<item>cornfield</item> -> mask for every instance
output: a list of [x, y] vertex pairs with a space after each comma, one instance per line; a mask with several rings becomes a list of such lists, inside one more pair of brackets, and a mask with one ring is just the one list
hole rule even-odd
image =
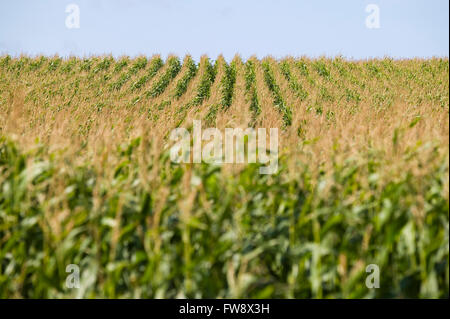
[[[0, 298], [449, 298], [449, 58], [395, 60], [388, 58], [352, 61], [342, 58], [250, 58], [245, 61], [238, 56], [228, 63], [221, 55], [214, 61], [203, 55], [198, 63], [191, 57], [127, 57], [95, 56], [87, 58], [33, 57], [13, 57], [0, 55]], [[173, 163], [169, 156], [169, 132], [176, 127], [190, 127], [199, 118], [205, 127], [279, 128], [279, 167], [276, 174], [260, 175], [258, 163], [243, 164]], [[80, 266], [80, 289], [68, 289], [66, 266], [72, 264]], [[381, 285], [376, 290], [366, 287], [367, 265], [378, 265]]]

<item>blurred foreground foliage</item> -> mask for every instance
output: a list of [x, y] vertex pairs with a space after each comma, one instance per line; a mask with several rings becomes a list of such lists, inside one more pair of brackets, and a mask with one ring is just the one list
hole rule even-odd
[[[117, 150], [123, 159], [110, 176], [103, 176], [87, 163], [64, 166], [58, 154], [52, 154], [42, 145], [24, 154], [11, 140], [0, 138], [0, 298], [53, 298], [57, 297], [110, 298], [207, 298], [225, 297], [244, 298], [361, 298], [448, 297], [449, 279], [449, 203], [445, 176], [448, 172], [448, 158], [433, 166], [425, 176], [406, 171], [385, 181], [379, 177], [380, 166], [372, 159], [334, 163], [331, 174], [322, 173], [314, 179], [306, 164], [299, 164], [297, 175], [287, 174], [286, 161], [281, 157], [278, 174], [268, 176], [259, 174], [257, 164], [246, 165], [238, 174], [224, 174], [222, 167], [208, 164], [182, 165], [172, 163], [167, 153], [160, 153], [158, 175], [152, 183], [144, 183], [143, 170], [152, 170], [153, 163], [144, 165], [134, 157], [141, 140], [137, 139]], [[66, 288], [66, 267], [69, 263], [79, 265], [81, 277], [79, 290]], [[380, 289], [368, 289], [365, 284], [368, 264], [377, 264], [380, 269]]]

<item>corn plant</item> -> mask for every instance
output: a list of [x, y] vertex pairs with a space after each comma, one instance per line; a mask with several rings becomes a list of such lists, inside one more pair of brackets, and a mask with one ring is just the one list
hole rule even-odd
[[272, 93], [275, 106], [280, 112], [283, 116], [284, 124], [287, 126], [291, 125], [292, 121], [292, 112], [289, 106], [287, 106], [283, 98], [279, 87], [274, 78], [273, 72], [270, 67], [268, 61], [262, 61], [262, 65], [264, 72], [264, 78], [267, 85], [269, 89]]
[[181, 68], [181, 67], [179, 59], [175, 57], [170, 57], [167, 62], [168, 66], [167, 70], [165, 72], [156, 83], [152, 86], [150, 90], [146, 92], [146, 96], [149, 97], [154, 97], [158, 96], [163, 93], [166, 87], [167, 87], [171, 80], [175, 78]]

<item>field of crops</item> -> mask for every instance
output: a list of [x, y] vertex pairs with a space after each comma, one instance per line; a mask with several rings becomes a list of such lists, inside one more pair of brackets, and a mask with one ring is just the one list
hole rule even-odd
[[[106, 56], [79, 58], [0, 56], [0, 297], [23, 298], [85, 297], [130, 298], [404, 298], [409, 297], [440, 298], [449, 297], [449, 58], [394, 60], [389, 58], [357, 61], [335, 58], [235, 58], [228, 63], [220, 55], [215, 61], [203, 56], [198, 63], [188, 56], [117, 58]], [[170, 161], [168, 134], [176, 127], [190, 128], [200, 118], [204, 127], [279, 128], [279, 169], [275, 175], [260, 175], [259, 164], [178, 164]], [[379, 265], [380, 288], [370, 290], [366, 285], [368, 264]], [[80, 288], [70, 289], [66, 284], [68, 264], [80, 266]]]

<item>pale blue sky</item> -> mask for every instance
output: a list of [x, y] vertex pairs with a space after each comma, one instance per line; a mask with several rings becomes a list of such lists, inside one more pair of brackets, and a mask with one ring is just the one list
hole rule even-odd
[[[221, 53], [229, 60], [238, 52], [244, 59], [255, 53], [258, 57], [269, 55], [280, 57], [288, 55], [298, 56], [305, 55], [313, 57], [322, 55], [331, 56], [341, 55], [356, 59], [387, 56], [396, 57], [414, 57], [449, 56], [449, 0], [340, 0], [297, 1], [293, 0], [231, 0], [227, 1], [199, 0], [115, 0], [13, 0], [0, 0], [0, 53], [15, 55], [21, 54], [70, 55], [88, 56], [94, 54], [112, 54], [116, 56], [160, 53], [165, 58], [170, 52], [181, 56], [189, 52], [196, 60], [204, 53], [215, 59]], [[365, 8], [370, 2], [380, 7], [380, 29], [368, 29], [365, 24], [366, 15]], [[76, 3], [80, 9], [80, 29], [66, 29], [66, 5]]]

